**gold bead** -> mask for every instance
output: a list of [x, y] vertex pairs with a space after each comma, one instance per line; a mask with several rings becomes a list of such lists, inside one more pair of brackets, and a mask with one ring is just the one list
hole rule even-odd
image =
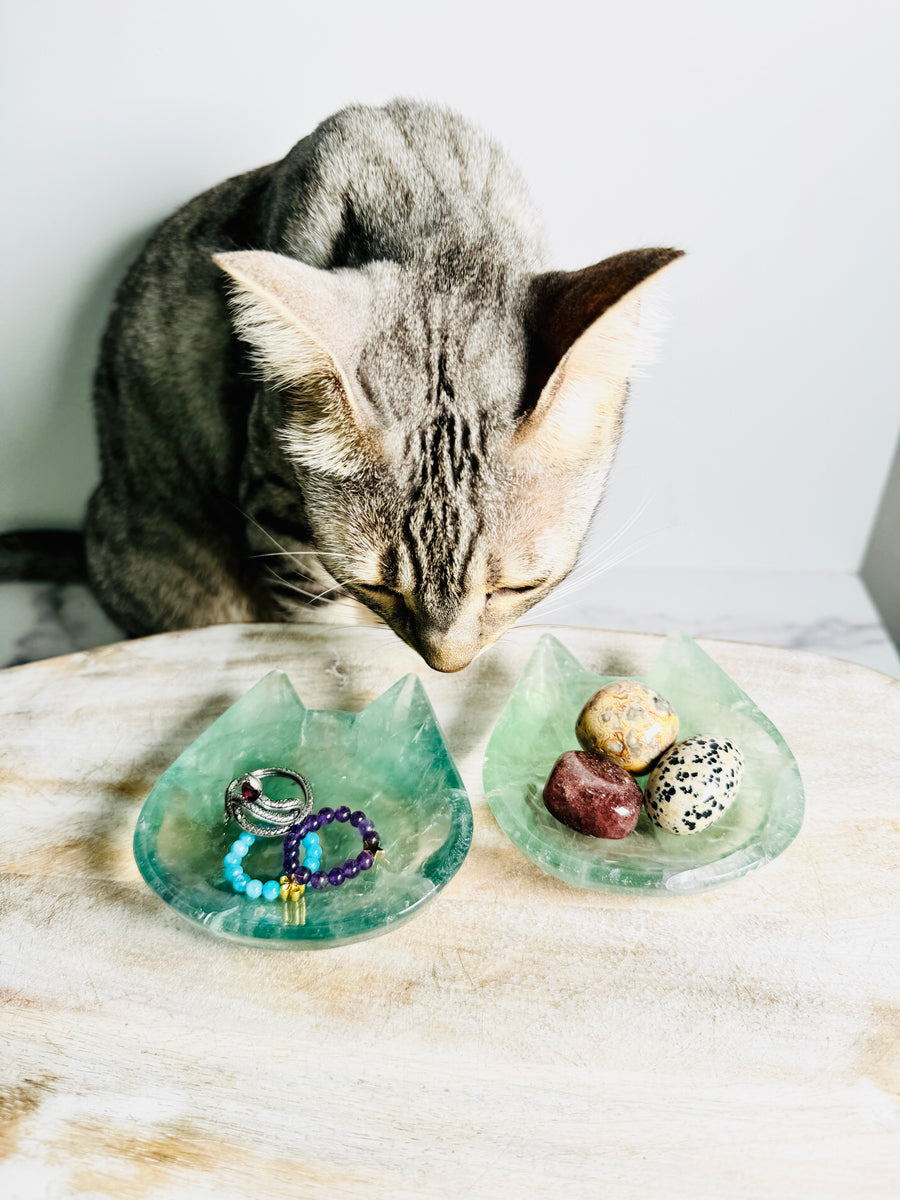
[[283, 880], [280, 887], [280, 896], [282, 900], [289, 898], [291, 886], [289, 882]]
[[295, 880], [290, 886], [290, 897], [293, 901], [298, 899], [305, 893], [305, 886]]

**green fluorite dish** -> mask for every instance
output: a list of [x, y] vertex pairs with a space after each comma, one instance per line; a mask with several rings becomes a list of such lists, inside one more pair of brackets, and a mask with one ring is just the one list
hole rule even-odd
[[[700, 833], [683, 836], [663, 832], [642, 812], [635, 832], [617, 842], [578, 834], [556, 821], [544, 807], [541, 791], [557, 757], [566, 750], [579, 749], [574, 730], [581, 707], [602, 686], [621, 676], [598, 676], [585, 669], [553, 636], [542, 636], [497, 723], [486, 752], [483, 780], [487, 799], [500, 826], [523, 853], [547, 873], [584, 888], [680, 896], [728, 882], [771, 861], [789, 845], [802, 825], [804, 794], [795, 758], [776, 728], [743, 691], [691, 639], [683, 635], [668, 636], [650, 673], [643, 680], [669, 700], [680, 718], [679, 740], [701, 733], [731, 740], [744, 753], [745, 772], [736, 801], [721, 819]], [[647, 776], [637, 776], [642, 788]]]
[[[217, 936], [246, 943], [309, 949], [332, 946], [378, 936], [414, 915], [457, 873], [472, 841], [472, 814], [467, 795], [420, 681], [408, 674], [359, 714], [305, 708], [283, 671], [268, 674], [196, 739], [155, 784], [139, 816], [134, 839], [134, 857], [145, 880], [175, 911]], [[263, 766], [285, 767], [307, 776], [314, 789], [315, 811], [324, 806], [362, 809], [376, 824], [385, 854], [376, 867], [335, 888], [308, 891], [298, 902], [253, 900], [234, 892], [223, 876], [223, 858], [240, 828], [224, 822], [224, 791], [233, 777]], [[321, 832], [325, 869], [360, 851], [360, 838], [351, 826], [334, 823]], [[253, 874], [266, 879], [280, 876], [281, 840], [265, 839], [253, 846]]]

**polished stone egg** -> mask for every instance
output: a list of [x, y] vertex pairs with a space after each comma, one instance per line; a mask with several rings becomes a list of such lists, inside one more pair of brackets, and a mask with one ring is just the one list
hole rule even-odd
[[677, 738], [679, 725], [678, 718], [668, 701], [650, 688], [634, 680], [622, 679], [609, 684], [599, 690], [583, 707], [576, 724], [576, 736], [584, 750], [604, 755], [632, 773], [644, 772]]
[[696, 833], [708, 827], [724, 815], [736, 799], [743, 774], [744, 762], [740, 750], [727, 739], [699, 734], [677, 743], [664, 753], [648, 778], [644, 794], [644, 807], [650, 818], [659, 828], [674, 834]]

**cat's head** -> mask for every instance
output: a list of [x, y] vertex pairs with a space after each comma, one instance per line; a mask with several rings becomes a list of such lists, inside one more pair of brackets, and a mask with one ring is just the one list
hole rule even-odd
[[583, 271], [449, 278], [389, 262], [327, 272], [270, 252], [241, 251], [214, 256], [231, 280], [235, 328], [252, 347], [268, 387], [278, 395], [279, 441], [296, 474], [320, 559], [337, 582], [379, 615], [436, 670], [459, 670], [556, 586], [571, 571], [615, 454], [630, 371], [635, 363], [641, 293], [646, 282], [681, 254], [675, 250], [627, 251]]

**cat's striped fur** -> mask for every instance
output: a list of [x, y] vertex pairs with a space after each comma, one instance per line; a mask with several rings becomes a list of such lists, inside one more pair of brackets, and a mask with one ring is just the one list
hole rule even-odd
[[639, 285], [679, 255], [673, 250], [631, 251], [578, 273], [546, 272], [540, 232], [521, 179], [497, 146], [452, 112], [409, 101], [379, 108], [352, 107], [332, 117], [276, 164], [226, 182], [180, 209], [151, 239], [120, 289], [104, 342], [95, 393], [103, 478], [91, 501], [86, 535], [89, 571], [96, 591], [114, 619], [132, 634], [224, 621], [307, 619], [311, 607], [347, 595], [385, 620], [438, 670], [459, 669], [569, 573], [604, 484], [616, 444], [635, 343]]

